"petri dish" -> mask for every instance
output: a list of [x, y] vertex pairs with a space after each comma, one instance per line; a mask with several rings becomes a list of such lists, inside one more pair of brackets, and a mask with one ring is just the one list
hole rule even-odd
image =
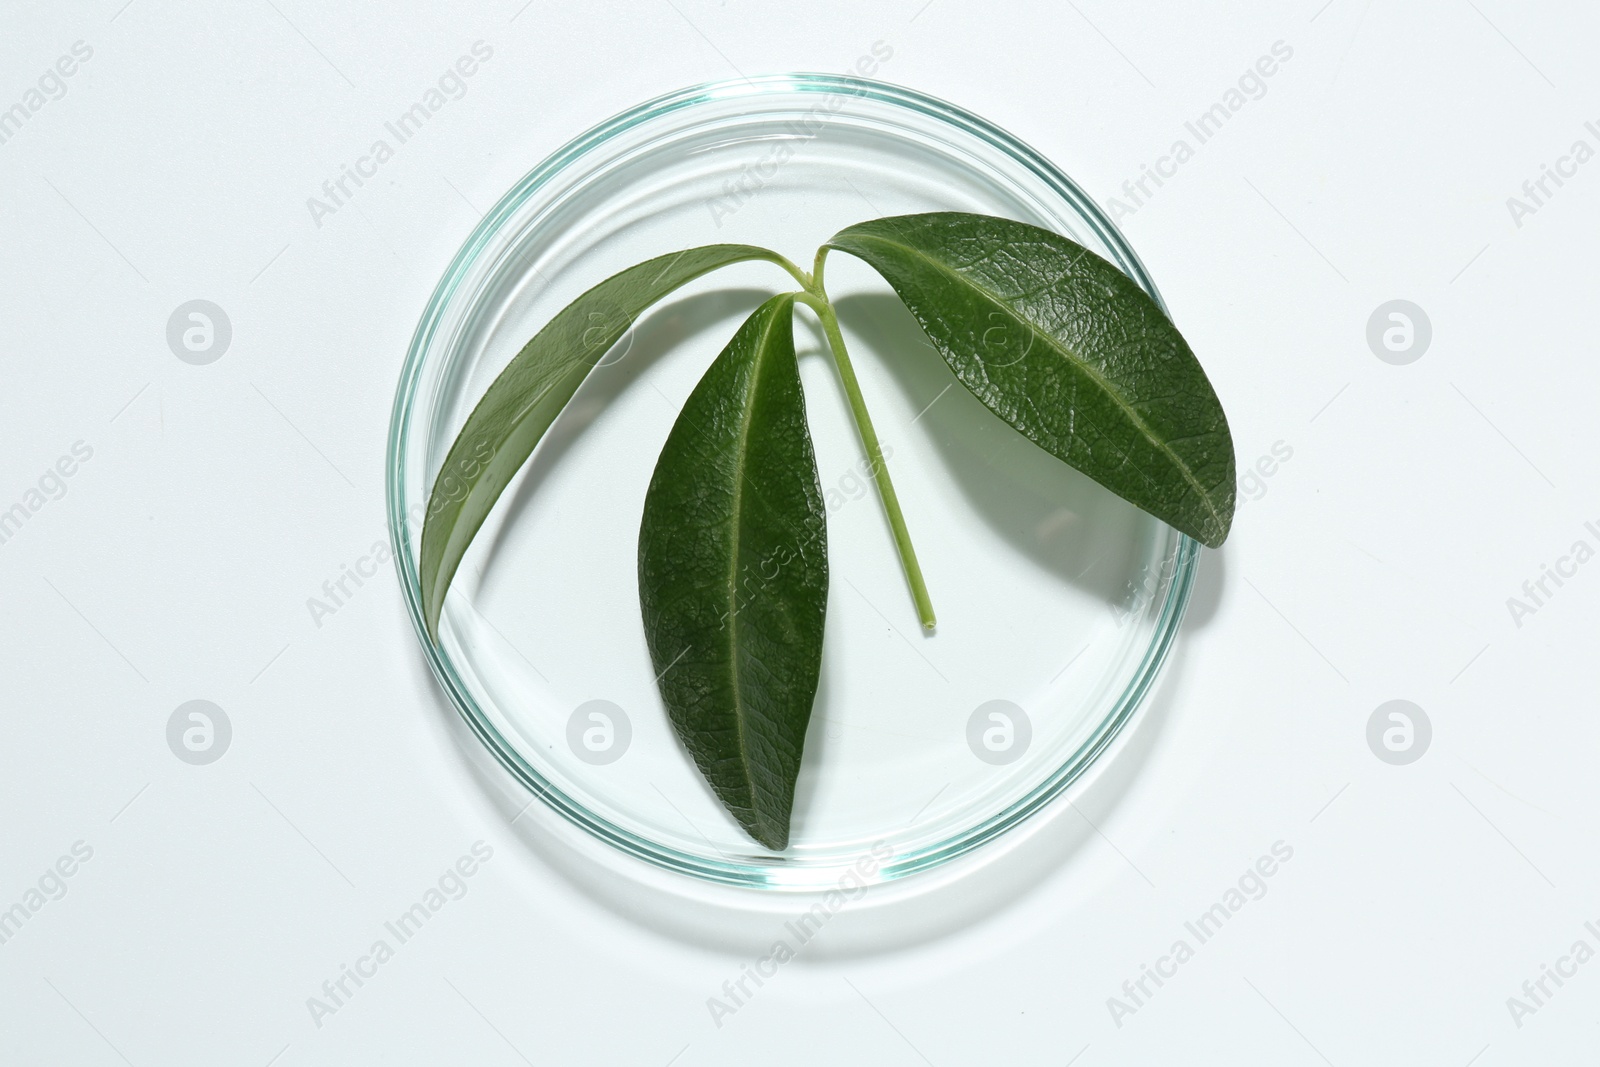
[[1048, 160], [986, 120], [905, 87], [840, 75], [791, 74], [694, 86], [636, 106], [578, 137], [530, 172], [487, 214], [449, 266], [420, 318], [396, 391], [386, 465], [388, 519], [398, 576], [424, 654], [450, 701], [495, 758], [550, 810], [614, 848], [673, 871], [722, 883], [780, 890], [829, 888], [848, 876], [870, 883], [903, 877], [967, 854], [1047, 809], [1107, 748], [1155, 683], [1184, 613], [1196, 568], [1197, 544], [1056, 461], [1007, 427], [960, 387], [882, 280], [844, 253], [830, 254], [827, 280], [937, 608], [939, 629], [921, 632], [842, 390], [815, 321], [800, 311], [795, 334], [828, 519], [830, 587], [823, 665], [786, 852], [771, 854], [748, 839], [718, 803], [668, 726], [638, 617], [637, 535], [645, 488], [677, 411], [705, 368], [751, 310], [793, 281], [771, 263], [740, 264], [697, 280], [639, 318], [589, 377], [492, 512], [454, 579], [435, 644], [424, 629], [416, 564], [424, 502], [450, 445], [477, 399], [526, 340], [576, 295], [618, 270], [669, 251], [722, 241], [765, 245], [804, 265], [830, 234], [861, 219], [941, 209], [1004, 215], [1059, 231], [1102, 255], [1160, 299], [1134, 252], [1090, 198]]

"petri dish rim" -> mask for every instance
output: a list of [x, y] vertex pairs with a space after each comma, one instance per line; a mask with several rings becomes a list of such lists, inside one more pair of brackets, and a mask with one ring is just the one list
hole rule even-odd
[[[911, 89], [848, 75], [794, 73], [704, 83], [668, 93], [619, 113], [565, 144], [526, 174], [481, 220], [448, 266], [425, 307], [409, 345], [393, 403], [385, 464], [386, 510], [392, 552], [406, 607], [429, 667], [461, 717], [502, 767], [554, 811], [607, 845], [659, 867], [720, 884], [759, 889], [808, 891], [833, 886], [839, 873], [831, 868], [749, 864], [687, 853], [619, 827], [569, 797], [523, 757], [482, 711], [445, 651], [428, 637], [422, 611], [420, 583], [407, 526], [404, 465], [418, 380], [441, 323], [463, 281], [520, 207], [562, 172], [593, 150], [641, 125], [703, 103], [764, 94], [807, 93], [860, 97], [914, 111], [982, 140], [1025, 169], [1068, 204], [1111, 252], [1116, 264], [1165, 308], [1154, 282], [1114, 224], [1078, 185], [1044, 156], [999, 127], [962, 108]], [[947, 840], [892, 858], [868, 882], [890, 881], [933, 868], [980, 848], [1038, 813], [1080, 778], [1121, 733], [1153, 687], [1172, 647], [1191, 594], [1198, 557], [1198, 542], [1179, 534], [1170, 581], [1144, 655], [1108, 715], [1056, 771], [1022, 798]]]

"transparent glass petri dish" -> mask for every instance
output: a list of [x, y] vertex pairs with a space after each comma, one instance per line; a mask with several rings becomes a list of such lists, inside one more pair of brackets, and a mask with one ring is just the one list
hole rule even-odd
[[611, 846], [663, 867], [720, 883], [776, 889], [830, 888], [850, 871], [867, 883], [898, 878], [960, 857], [1035, 816], [1080, 777], [1131, 718], [1157, 677], [1183, 616], [1195, 570], [1197, 544], [1058, 462], [1011, 430], [962, 389], [884, 283], [858, 260], [832, 253], [827, 278], [941, 622], [931, 635], [921, 631], [844, 395], [814, 319], [799, 311], [796, 338], [828, 521], [831, 576], [823, 663], [786, 852], [771, 854], [747, 838], [720, 806], [669, 727], [643, 636], [637, 592], [637, 535], [646, 485], [681, 404], [727, 339], [760, 301], [794, 283], [771, 263], [742, 264], [701, 278], [640, 318], [594, 370], [492, 512], [454, 579], [435, 644], [423, 625], [416, 563], [424, 504], [448, 448], [478, 398], [525, 341], [573, 297], [614, 272], [661, 253], [716, 242], [769, 246], [801, 264], [837, 229], [871, 217], [955, 209], [1006, 216], [1063, 232], [1117, 265], [1160, 301], [1152, 281], [1114, 226], [1071, 180], [1036, 152], [980, 117], [908, 89], [840, 75], [794, 74], [695, 86], [634, 107], [575, 139], [532, 171], [487, 214], [449, 266], [420, 319], [398, 386], [387, 456], [387, 514], [400, 582], [423, 652], [449, 699], [498, 761], [552, 810]]

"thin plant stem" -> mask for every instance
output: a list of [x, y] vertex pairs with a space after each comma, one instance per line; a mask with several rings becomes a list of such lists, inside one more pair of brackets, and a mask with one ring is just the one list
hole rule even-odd
[[798, 282], [808, 292], [812, 290], [813, 283], [812, 277], [787, 258], [778, 253], [767, 250], [770, 254], [770, 261], [779, 266]]
[[882, 503], [887, 516], [921, 624], [927, 631], [936, 628], [936, 617], [896, 493], [889, 475], [881, 447], [844, 342], [835, 311], [821, 287], [821, 258], [820, 253], [811, 285], [805, 293], [797, 294], [797, 301], [804, 303], [816, 313], [822, 325], [847, 395], [858, 431], [869, 458]]

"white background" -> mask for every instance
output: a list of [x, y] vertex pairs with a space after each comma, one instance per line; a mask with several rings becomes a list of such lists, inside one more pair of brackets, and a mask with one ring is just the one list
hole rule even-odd
[[[0, 20], [0, 109], [17, 102], [79, 40], [94, 54], [0, 149], [1, 510], [19, 502], [79, 440], [94, 454], [1, 548], [0, 909], [16, 903], [80, 840], [94, 853], [0, 950], [0, 1062], [86, 1064], [615, 1063], [646, 1064], [1571, 1064], [1593, 1061], [1600, 964], [1590, 961], [1515, 1018], [1506, 1001], [1600, 927], [1595, 627], [1600, 565], [1585, 566], [1519, 621], [1506, 602], [1600, 522], [1591, 455], [1598, 370], [1592, 328], [1600, 162], [1586, 164], [1517, 224], [1506, 203], [1600, 120], [1592, 11], [1491, 0], [1174, 5], [894, 0], [776, 4], [704, 0], [358, 5], [289, 0], [6, 3]], [[563, 830], [484, 764], [425, 670], [389, 567], [318, 627], [305, 602], [384, 537], [382, 459], [393, 387], [418, 311], [480, 212], [555, 147], [621, 108], [692, 82], [788, 70], [844, 71], [880, 40], [894, 50], [880, 76], [962, 104], [1037, 146], [1105, 204], [1281, 40], [1293, 51], [1254, 99], [1122, 223], [1225, 400], [1242, 470], [1282, 441], [1293, 452], [1242, 506], [1226, 549], [1204, 555], [1198, 596], [1161, 692], [1101, 778], [1014, 840], [944, 875], [885, 888], [852, 905], [719, 1028], [706, 1003], [762, 953], [798, 903], [706, 890], [607, 856]], [[494, 58], [349, 204], [317, 225], [305, 203], [479, 39]], [[320, 1026], [306, 1003], [480, 839], [495, 851], [467, 888]], [[1115, 1018], [1108, 1002], [1280, 840], [1294, 856], [1136, 1012]], [[231, 347], [210, 366], [181, 363], [165, 340], [172, 310], [196, 297], [220, 304], [233, 324]], [[1369, 315], [1392, 298], [1415, 301], [1432, 321], [1432, 345], [1409, 366], [1379, 361], [1365, 340]], [[192, 767], [167, 748], [167, 718], [188, 699], [216, 701], [234, 727], [223, 759]], [[1368, 716], [1396, 697], [1424, 708], [1434, 736], [1421, 760], [1392, 767], [1367, 747]]]

